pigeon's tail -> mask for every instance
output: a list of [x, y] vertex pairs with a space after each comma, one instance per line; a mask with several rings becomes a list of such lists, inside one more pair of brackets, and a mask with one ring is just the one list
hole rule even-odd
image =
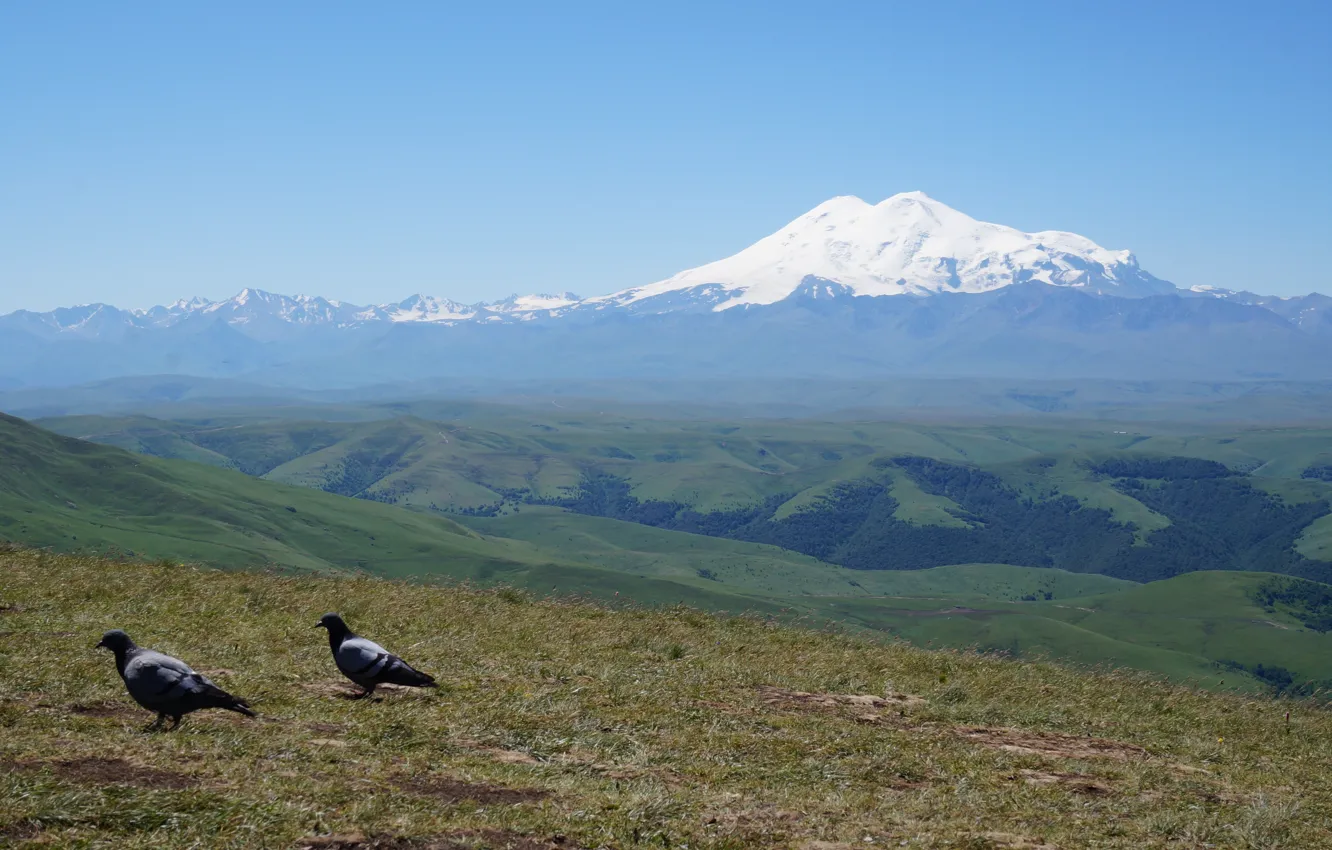
[[385, 675], [382, 679], [381, 683], [415, 687], [434, 688], [438, 687], [433, 677], [428, 674], [419, 671], [400, 661], [385, 671]]
[[209, 682], [208, 685], [200, 695], [206, 703], [206, 707], [213, 708], [219, 708], [239, 713], [248, 717], [256, 717], [256, 714], [245, 700], [234, 696]]
[[227, 709], [241, 714], [245, 716], [253, 718], [257, 716], [255, 712], [250, 708], [248, 704], [241, 700], [237, 699], [231, 704], [223, 707]]

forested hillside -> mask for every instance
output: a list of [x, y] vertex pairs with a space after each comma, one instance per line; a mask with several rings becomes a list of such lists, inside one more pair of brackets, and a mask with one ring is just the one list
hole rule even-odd
[[1135, 541], [1136, 526], [1117, 522], [1110, 511], [1089, 507], [1073, 497], [1028, 498], [984, 469], [926, 458], [901, 456], [876, 460], [871, 467], [903, 470], [925, 492], [951, 501], [962, 527], [917, 524], [895, 518], [902, 505], [893, 495], [891, 479], [881, 475], [838, 484], [806, 506], [781, 518], [775, 515], [789, 494], [780, 494], [750, 508], [701, 513], [679, 502], [637, 499], [626, 481], [603, 473], [590, 473], [565, 497], [543, 500], [573, 511], [683, 531], [772, 544], [855, 569], [917, 569], [955, 563], [993, 562], [1099, 573], [1137, 581], [1153, 581], [1199, 569], [1258, 569], [1332, 581], [1332, 564], [1307, 558], [1295, 551], [1295, 541], [1309, 524], [1329, 513], [1329, 504], [1322, 500], [1289, 505], [1217, 463], [1187, 458], [1111, 460], [1090, 468], [1095, 473], [1112, 479], [1112, 485], [1170, 521], [1168, 525], [1147, 535], [1143, 546]]

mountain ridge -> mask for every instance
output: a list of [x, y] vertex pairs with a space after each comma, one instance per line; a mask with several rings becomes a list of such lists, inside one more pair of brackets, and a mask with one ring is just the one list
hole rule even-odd
[[[0, 318], [35, 331], [93, 335], [117, 323], [139, 328], [164, 327], [210, 316], [238, 325], [277, 320], [295, 326], [331, 325], [341, 327], [374, 322], [450, 324], [466, 321], [498, 321], [556, 317], [572, 310], [626, 307], [664, 312], [705, 306], [717, 311], [741, 305], [771, 304], [796, 294], [810, 277], [839, 285], [825, 295], [927, 295], [943, 292], [986, 292], [1029, 280], [1130, 297], [1183, 291], [1141, 269], [1131, 251], [1106, 249], [1079, 234], [1050, 230], [1031, 233], [974, 219], [918, 191], [895, 194], [874, 206], [855, 196], [835, 196], [732, 256], [683, 271], [663, 281], [584, 299], [572, 293], [513, 295], [502, 300], [468, 304], [450, 298], [416, 293], [396, 302], [363, 306], [315, 295], [283, 295], [247, 286], [232, 298], [214, 301], [198, 296], [144, 309], [122, 309], [102, 302], [40, 312], [18, 310]], [[1202, 286], [1196, 292], [1215, 296], [1226, 291]]]
[[175, 374], [331, 389], [441, 377], [550, 379], [799, 377], [814, 378], [972, 377], [1318, 381], [1332, 379], [1332, 298], [1320, 295], [1280, 298], [1198, 285], [1184, 290], [1141, 269], [1131, 252], [1106, 250], [1087, 238], [1057, 230], [1028, 233], [974, 219], [920, 193], [903, 193], [873, 205], [849, 196], [832, 199], [735, 255], [642, 287], [587, 298], [565, 293], [517, 296], [475, 304], [419, 294], [388, 304], [362, 306], [317, 296], [287, 296], [249, 288], [222, 302], [197, 297], [137, 311], [100, 304], [0, 316], [0, 388], [68, 386], [121, 377]]
[[[499, 300], [470, 303], [418, 292], [396, 302], [362, 306], [317, 295], [284, 295], [246, 286], [232, 298], [215, 301], [197, 296], [147, 308], [124, 309], [100, 302], [39, 312], [20, 310], [0, 316], [3, 325], [33, 333], [99, 336], [127, 328], [163, 328], [213, 318], [235, 325], [302, 327], [348, 327], [385, 322], [451, 325], [464, 322], [507, 322], [559, 317], [575, 311], [627, 309], [633, 312], [721, 311], [739, 306], [770, 305], [796, 296], [843, 297], [984, 293], [1031, 281], [1123, 298], [1168, 295], [1215, 298], [1268, 309], [1297, 324], [1324, 323], [1332, 299], [1319, 295], [1276, 297], [1197, 284], [1184, 289], [1144, 271], [1131, 251], [1107, 249], [1079, 234], [1056, 230], [1028, 232], [971, 217], [918, 191], [895, 194], [874, 205], [854, 195], [835, 196], [733, 255], [683, 271], [661, 281], [584, 299], [570, 292], [514, 295]], [[251, 335], [264, 337], [264, 329], [252, 329]]]

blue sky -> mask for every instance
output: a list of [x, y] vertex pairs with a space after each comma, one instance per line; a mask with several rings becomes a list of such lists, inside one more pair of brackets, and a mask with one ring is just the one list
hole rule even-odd
[[1332, 211], [1332, 16], [1328, 3], [1064, 3], [614, 4], [38, 3], [0, 4], [0, 311], [96, 301], [141, 307], [195, 294], [225, 298], [247, 285], [287, 293], [316, 293], [360, 303], [396, 300], [418, 291], [472, 301], [531, 291], [605, 292], [651, 281], [734, 252], [834, 194], [857, 194], [871, 201], [916, 188], [976, 217], [1028, 229], [1068, 229], [1137, 253], [1144, 268], [1183, 285], [1210, 284], [1284, 294], [1332, 290], [1327, 259]]

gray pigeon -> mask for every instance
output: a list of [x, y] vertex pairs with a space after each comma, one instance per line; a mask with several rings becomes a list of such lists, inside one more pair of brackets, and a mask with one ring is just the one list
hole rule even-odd
[[106, 648], [114, 652], [117, 668], [129, 693], [139, 705], [159, 715], [149, 729], [159, 729], [166, 718], [171, 717], [173, 729], [178, 726], [183, 715], [202, 709], [221, 708], [252, 717], [256, 716], [245, 701], [231, 695], [178, 659], [152, 650], [138, 647], [123, 630], [113, 630], [105, 633], [95, 648]]
[[346, 677], [364, 689], [358, 698], [369, 697], [378, 685], [383, 684], [436, 688], [434, 677], [416, 670], [401, 659], [374, 642], [353, 633], [337, 613], [326, 613], [315, 627], [327, 629], [330, 644], [337, 667]]

